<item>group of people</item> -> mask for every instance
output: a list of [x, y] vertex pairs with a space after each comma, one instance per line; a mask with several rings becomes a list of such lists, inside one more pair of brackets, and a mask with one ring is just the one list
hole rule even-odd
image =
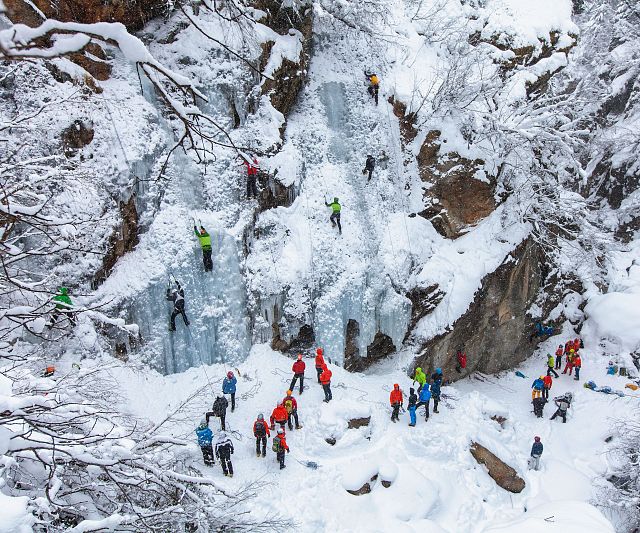
[[[417, 410], [421, 407], [425, 406], [425, 421], [429, 420], [429, 405], [432, 398], [434, 405], [433, 413], [438, 413], [438, 405], [440, 401], [441, 389], [443, 378], [442, 370], [437, 368], [429, 380], [421, 367], [417, 367], [414, 374], [412, 385], [418, 384], [417, 392], [412, 386], [409, 390], [409, 394], [407, 400], [407, 408], [410, 419], [409, 426], [414, 427], [417, 419], [416, 414]], [[399, 385], [395, 383], [390, 394], [390, 403], [392, 411], [391, 416], [391, 421], [395, 423], [399, 420], [400, 409], [404, 409], [404, 394]]]
[[[278, 402], [271, 415], [268, 424], [262, 412], [258, 415], [252, 427], [257, 457], [266, 457], [267, 440], [271, 435], [271, 431], [276, 431], [272, 446], [281, 469], [285, 468], [285, 456], [290, 450], [286, 440], [286, 426], [291, 431], [295, 429], [302, 429], [298, 413], [298, 403], [292, 392], [298, 383], [300, 395], [304, 392], [304, 376], [306, 365], [300, 353], [292, 366], [293, 377], [284, 398]], [[235, 411], [237, 379], [232, 371], [229, 371], [222, 383], [222, 394], [215, 398], [211, 411], [207, 412], [196, 430], [205, 465], [210, 466], [215, 465], [215, 458], [219, 458], [225, 476], [233, 477], [233, 468], [230, 457], [234, 452], [232, 443], [226, 432], [226, 414], [229, 403], [225, 395], [230, 395], [231, 412]], [[322, 386], [325, 397], [323, 401], [327, 403], [332, 400], [331, 385], [332, 373], [324, 359], [323, 348], [316, 348], [315, 367], [318, 383]], [[219, 418], [221, 430], [214, 442], [214, 433], [209, 427], [209, 422], [212, 417]]]

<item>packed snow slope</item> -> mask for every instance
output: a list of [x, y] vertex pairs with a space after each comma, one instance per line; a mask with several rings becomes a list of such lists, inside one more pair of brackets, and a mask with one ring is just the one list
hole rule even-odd
[[[640, 400], [640, 392], [620, 398], [583, 389], [582, 384], [590, 379], [618, 390], [624, 387], [625, 378], [606, 375], [607, 358], [587, 339], [580, 382], [565, 374], [554, 380], [551, 397], [570, 391], [575, 395], [567, 423], [548, 420], [555, 408], [548, 404], [541, 420], [531, 413], [531, 381], [543, 372], [546, 362], [545, 352], [575, 334], [568, 330], [565, 335], [551, 338], [519, 370], [529, 378], [523, 379], [510, 372], [497, 376], [476, 375], [443, 389], [443, 403], [425, 424], [421, 407], [416, 428], [408, 427], [408, 414], [402, 414], [399, 424], [390, 422], [389, 392], [396, 381], [407, 395], [411, 384], [400, 359], [375, 368], [369, 375], [349, 373], [333, 365], [333, 401], [327, 404], [314, 376], [313, 359], [307, 356], [306, 386], [302, 396], [295, 390], [302, 429], [286, 432], [290, 450], [284, 472], [279, 470], [269, 439], [267, 458], [256, 458], [251, 428], [258, 413], [264, 413], [266, 420], [289, 386], [292, 360], [262, 345], [254, 346], [248, 359], [240, 365], [237, 411], [227, 414], [227, 425], [235, 444], [234, 479], [224, 478], [219, 466], [200, 469], [232, 490], [257, 481], [274, 483], [260, 494], [252, 509], [257, 516], [275, 510], [297, 523], [290, 531], [427, 531], [442, 532], [519, 531], [614, 532], [611, 523], [590, 503], [601, 501], [602, 479], [609, 469], [606, 440], [611, 419], [632, 416]], [[181, 409], [174, 425], [161, 428], [175, 436], [192, 436], [194, 444], [185, 454], [196, 465], [203, 461], [195, 440], [194, 430], [216, 394], [229, 367], [214, 364], [169, 376], [148, 373], [132, 374], [124, 369], [116, 375], [125, 391], [122, 408], [158, 424], [185, 399], [209, 380], [212, 390]], [[468, 452], [472, 440], [481, 443], [515, 468], [526, 481], [526, 489], [518, 495], [501, 490]], [[545, 447], [540, 472], [527, 470], [527, 461], [535, 434], [540, 436]], [[358, 496], [347, 493], [346, 489], [356, 490], [377, 474], [371, 493]], [[347, 429], [348, 419], [372, 416], [369, 427]], [[490, 418], [496, 415], [507, 418], [502, 426]], [[215, 434], [220, 429], [216, 418], [209, 423]], [[392, 481], [390, 488], [381, 486], [381, 479]], [[329, 437], [337, 439], [333, 447], [324, 440]], [[317, 470], [307, 466], [310, 461], [318, 464]]]

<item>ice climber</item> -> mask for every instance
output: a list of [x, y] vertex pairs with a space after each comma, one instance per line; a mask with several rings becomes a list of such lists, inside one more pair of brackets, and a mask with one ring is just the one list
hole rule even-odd
[[292, 395], [292, 391], [288, 389], [286, 397], [282, 400], [282, 404], [287, 412], [287, 422], [289, 430], [293, 429], [292, 419], [295, 420], [295, 429], [301, 429], [302, 427], [299, 423], [297, 408], [297, 403], [296, 399]]
[[398, 384], [394, 384], [393, 389], [390, 394], [390, 403], [392, 408], [391, 421], [396, 422], [399, 420], [399, 411], [403, 404], [403, 395], [401, 390]]
[[297, 380], [300, 380], [299, 393], [302, 394], [304, 389], [304, 373], [306, 366], [303, 360], [303, 356], [300, 354], [298, 354], [297, 359], [292, 366], [292, 370], [294, 374], [290, 385], [289, 389], [293, 390], [295, 386]]
[[325, 395], [325, 399], [323, 400], [325, 403], [329, 403], [332, 400], [331, 383], [332, 372], [329, 370], [326, 364], [323, 367], [323, 371], [320, 377], [320, 381], [324, 391]]
[[316, 348], [315, 367], [317, 373], [317, 377], [318, 383], [321, 383], [320, 379], [320, 375], [322, 374], [325, 363], [323, 356], [323, 349], [320, 347]]
[[194, 232], [199, 241], [202, 250], [204, 267], [206, 272], [212, 271], [213, 268], [212, 255], [211, 236], [201, 224], [199, 231], [196, 225], [194, 225]]
[[342, 231], [341, 226], [341, 206], [338, 197], [334, 197], [333, 202], [328, 204], [325, 200], [325, 205], [333, 210], [330, 218], [333, 227], [338, 226], [339, 231], [340, 235]]
[[75, 317], [72, 310], [73, 306], [73, 303], [68, 294], [69, 290], [65, 287], [60, 287], [57, 294], [53, 299], [55, 306], [47, 326], [48, 329], [52, 329], [60, 316], [65, 315], [73, 327], [76, 325]]
[[229, 477], [233, 477], [233, 467], [231, 461], [231, 456], [234, 452], [233, 443], [224, 431], [221, 431], [217, 437], [215, 447], [215, 455], [220, 461], [224, 475]]
[[212, 410], [206, 413], [206, 421], [208, 425], [210, 417], [219, 417], [221, 424], [221, 430], [226, 431], [225, 421], [226, 415], [226, 410], [228, 406], [228, 400], [223, 396], [217, 396], [212, 406]]
[[575, 369], [575, 375], [574, 380], [579, 380], [579, 376], [581, 367], [581, 358], [579, 354], [576, 354], [573, 361], [573, 365]]
[[572, 375], [574, 365], [575, 351], [572, 346], [569, 350], [569, 354], [567, 356], [566, 364], [564, 369], [562, 373], [565, 374], [569, 371], [569, 375]]
[[430, 388], [428, 383], [425, 383], [422, 387], [419, 393], [419, 402], [416, 406], [416, 410], [421, 406], [425, 406], [425, 421], [428, 421], [429, 417], [429, 404], [431, 396]]
[[229, 394], [231, 398], [231, 412], [234, 412], [235, 408], [235, 397], [236, 391], [237, 379], [232, 371], [229, 371], [223, 381], [222, 388], [223, 394]]
[[213, 433], [208, 426], [207, 420], [203, 419], [195, 431], [198, 439], [198, 443], [202, 451], [204, 463], [207, 466], [211, 466], [215, 464], [214, 453], [212, 446]]
[[553, 382], [553, 380], [550, 375], [547, 375], [543, 377], [543, 381], [544, 387], [542, 393], [543, 399], [544, 397], [547, 401], [549, 397], [549, 392], [552, 386]]
[[540, 376], [539, 378], [535, 379], [531, 386], [532, 390], [532, 400], [539, 397], [542, 397], [542, 392], [544, 388], [544, 376]]
[[427, 378], [421, 367], [417, 367], [413, 378], [413, 383], [418, 383], [418, 392], [420, 391], [422, 387], [426, 382]]
[[416, 424], [416, 412], [418, 397], [415, 393], [415, 389], [410, 387], [410, 392], [408, 400], [408, 409], [410, 417], [410, 421], [409, 426], [414, 427]]
[[567, 411], [570, 406], [572, 399], [572, 393], [567, 393], [564, 395], [553, 399], [557, 407], [557, 409], [550, 419], [550, 420], [554, 420], [558, 415], [563, 419], [563, 423], [567, 423], [566, 422]]
[[253, 197], [257, 198], [258, 194], [257, 187], [257, 178], [259, 166], [258, 160], [254, 157], [252, 162], [243, 159], [243, 163], [247, 169], [247, 199]]
[[258, 414], [257, 418], [253, 425], [253, 433], [256, 440], [256, 454], [259, 458], [261, 454], [264, 458], [266, 455], [266, 449], [267, 439], [270, 435], [269, 427], [264, 418], [263, 414]]
[[557, 370], [561, 370], [562, 364], [562, 357], [564, 352], [563, 350], [563, 346], [559, 344], [558, 348], [555, 353], [555, 364], [554, 368]]
[[530, 468], [535, 470], [539, 470], [540, 462], [540, 458], [543, 452], [543, 445], [539, 436], [534, 437], [534, 442], [531, 449]]
[[547, 354], [547, 376], [549, 376], [553, 373], [556, 378], [560, 377], [559, 376], [557, 372], [556, 372], [554, 368], [555, 364], [555, 360], [553, 356], [551, 354]]
[[273, 431], [275, 428], [275, 424], [278, 423], [283, 430], [287, 422], [289, 417], [286, 408], [280, 402], [274, 409], [270, 418], [271, 428]]
[[281, 469], [285, 469], [285, 452], [289, 453], [290, 451], [286, 441], [285, 433], [283, 428], [278, 428], [277, 433], [273, 440], [272, 446], [272, 450], [276, 453], [276, 457], [279, 463]]
[[379, 78], [375, 73], [371, 73], [365, 72], [365, 75], [368, 81], [368, 85], [367, 90], [371, 97], [375, 99], [375, 104], [378, 105], [379, 87]]
[[545, 404], [549, 401], [546, 398], [542, 397], [537, 397], [532, 400], [533, 408], [534, 413], [536, 417], [541, 418], [543, 417], [543, 412]]
[[456, 356], [457, 362], [456, 370], [458, 373], [462, 373], [462, 370], [466, 369], [467, 363], [467, 357], [466, 353], [462, 350], [460, 348], [457, 352]]
[[184, 290], [176, 279], [175, 282], [176, 287], [169, 286], [167, 289], [167, 300], [172, 301], [174, 306], [170, 321], [170, 331], [176, 331], [176, 327], [175, 320], [178, 315], [182, 315], [183, 320], [186, 326], [190, 325], [185, 312], [185, 305]]
[[367, 181], [370, 181], [372, 177], [375, 167], [375, 159], [372, 155], [368, 155], [366, 161], [365, 166], [362, 173], [365, 174], [368, 172], [369, 175]]
[[442, 368], [436, 368], [436, 371], [432, 374], [431, 378], [432, 382], [431, 389], [431, 393], [434, 404], [433, 413], [439, 413], [438, 406], [440, 401], [441, 387], [443, 381]]

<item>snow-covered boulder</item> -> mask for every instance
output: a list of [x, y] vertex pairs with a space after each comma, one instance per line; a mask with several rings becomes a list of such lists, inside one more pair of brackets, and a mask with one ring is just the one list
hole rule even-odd
[[471, 453], [478, 463], [486, 466], [489, 474], [500, 487], [510, 492], [519, 493], [525, 488], [525, 481], [517, 474], [516, 470], [505, 463], [485, 447], [475, 442], [473, 442], [470, 448]]

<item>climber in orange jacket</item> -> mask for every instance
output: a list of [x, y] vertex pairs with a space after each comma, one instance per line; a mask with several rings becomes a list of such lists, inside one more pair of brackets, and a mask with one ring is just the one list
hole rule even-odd
[[274, 409], [270, 418], [271, 428], [272, 430], [275, 429], [275, 423], [277, 423], [284, 429], [288, 419], [288, 413], [285, 407], [280, 403], [279, 403], [275, 409]]
[[320, 379], [320, 375], [322, 374], [325, 363], [323, 356], [323, 349], [319, 346], [316, 351], [315, 364], [316, 371], [317, 373], [318, 383], [321, 383]]
[[401, 389], [399, 388], [399, 384], [394, 384], [393, 389], [390, 394], [390, 402], [392, 409], [391, 421], [395, 422], [399, 420], [399, 411], [403, 404], [403, 395]]
[[320, 381], [322, 385], [325, 394], [325, 398], [323, 401], [326, 403], [330, 402], [332, 398], [332, 392], [331, 394], [330, 384], [332, 373], [328, 368], [326, 364], [322, 367], [323, 371], [320, 377]]

